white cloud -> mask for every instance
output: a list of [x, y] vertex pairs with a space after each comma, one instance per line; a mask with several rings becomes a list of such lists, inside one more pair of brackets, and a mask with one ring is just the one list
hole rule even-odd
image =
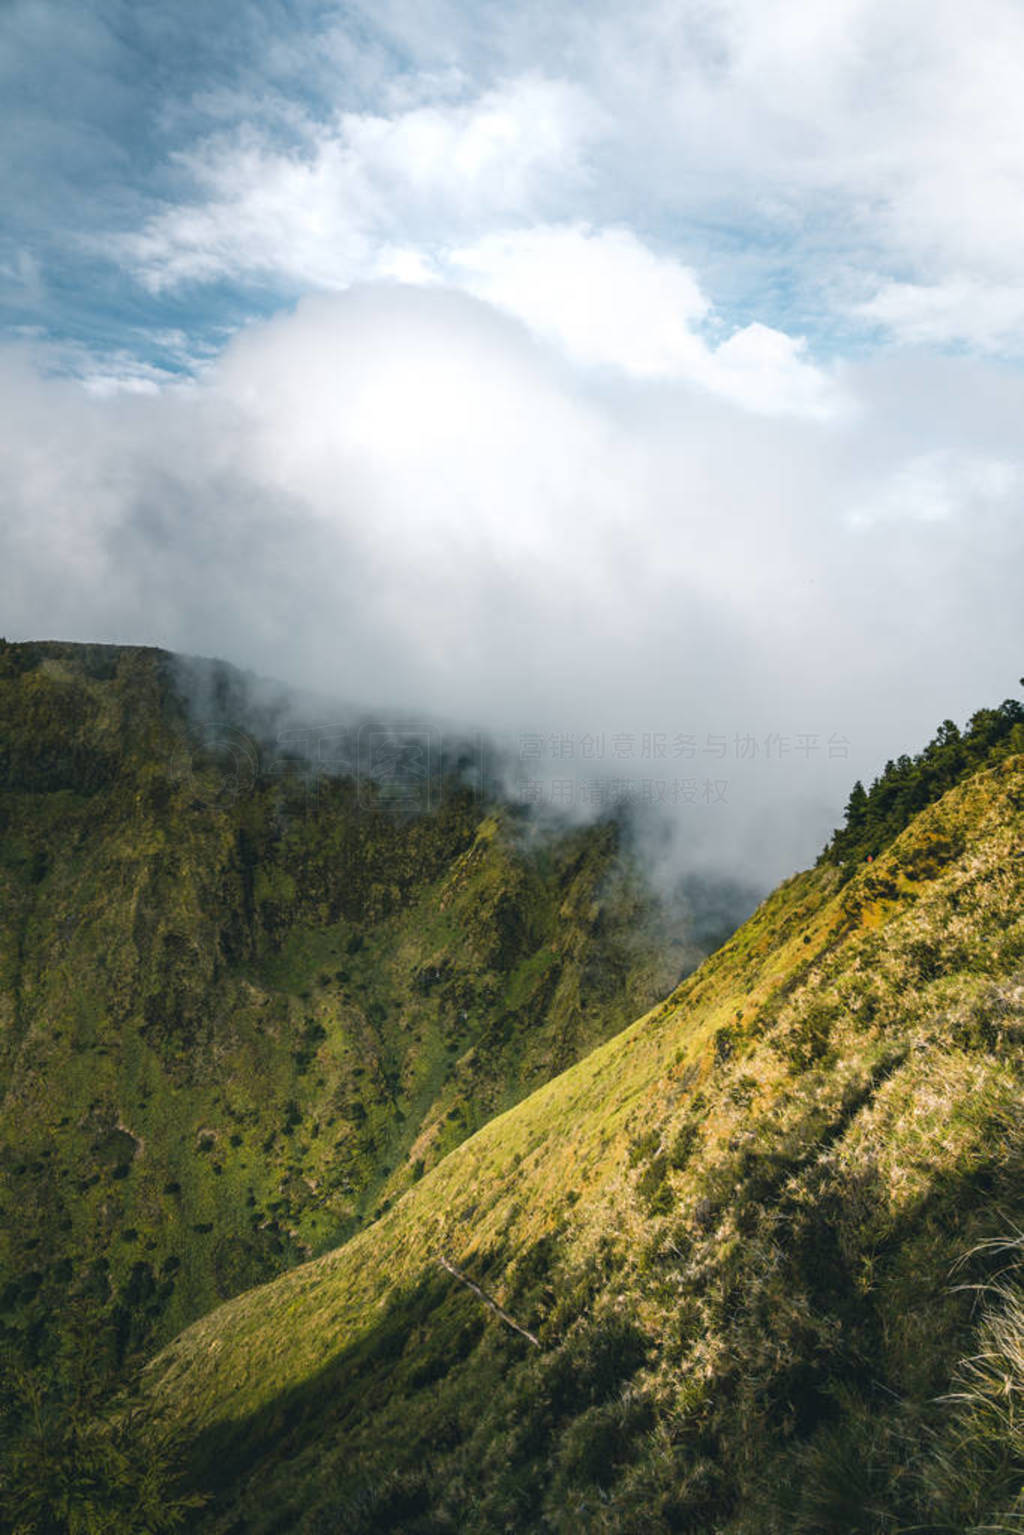
[[411, 285], [421, 285], [439, 281], [437, 270], [426, 253], [406, 246], [384, 246], [377, 255], [373, 275], [381, 279], [389, 279]]
[[[886, 323], [895, 338], [1021, 353], [1017, 292], [1024, 253], [1024, 13], [1017, 1], [841, 0], [811, 8], [800, 0], [645, 0], [628, 7], [597, 0], [559, 9], [530, 1], [500, 10], [444, 0], [252, 11], [251, 21], [225, 21], [196, 78], [192, 18], [161, 15], [139, 31], [167, 46], [156, 67], [84, 7], [71, 26], [65, 4], [35, 0], [0, 41], [16, 154], [7, 170], [7, 202], [28, 233], [14, 236], [46, 276], [51, 257], [99, 249], [113, 254], [158, 294], [191, 282], [256, 278], [294, 291], [336, 287], [387, 271], [386, 250], [411, 251], [414, 281], [430, 270], [437, 253], [557, 223], [625, 231], [692, 272], [731, 325], [846, 338], [851, 324]], [[33, 205], [57, 238], [33, 245]]]
[[336, 289], [378, 270], [383, 247], [415, 248], [493, 217], [528, 216], [577, 178], [581, 148], [594, 126], [594, 112], [577, 86], [527, 75], [459, 103], [420, 104], [387, 116], [342, 111], [328, 127], [308, 122], [303, 152], [282, 152], [252, 128], [208, 139], [177, 157], [205, 195], [203, 200], [166, 209], [137, 234], [119, 239], [115, 246], [145, 284], [158, 290], [185, 282], [268, 274], [301, 285]]
[[735, 332], [709, 355], [705, 380], [711, 388], [750, 409], [770, 415], [797, 414], [825, 419], [844, 412], [848, 405], [839, 390], [824, 372], [805, 359], [806, 342], [756, 322]]
[[596, 230], [563, 224], [489, 236], [469, 247], [453, 251], [446, 266], [470, 291], [524, 320], [537, 334], [558, 344], [573, 361], [587, 366], [613, 366], [640, 380], [687, 380], [761, 413], [827, 416], [840, 408], [839, 396], [824, 373], [803, 358], [804, 342], [763, 325], [753, 323], [713, 347], [699, 329], [711, 315], [711, 306], [693, 271], [671, 256], [654, 254], [627, 229]]
[[[456, 3], [381, 5], [351, 21], [331, 15], [321, 35], [278, 39], [295, 80], [312, 70], [322, 91], [334, 86], [335, 110], [323, 117], [282, 91], [207, 90], [193, 103], [196, 138], [174, 157], [195, 193], [106, 244], [156, 293], [195, 282], [257, 278], [301, 291], [383, 276], [416, 283], [431, 279], [454, 250], [444, 276], [490, 296], [587, 362], [607, 360], [650, 378], [700, 364], [699, 326], [706, 294], [739, 332], [707, 373], [708, 386], [748, 394], [755, 408], [823, 410], [821, 386], [794, 333], [880, 324], [897, 341], [1019, 354], [1024, 349], [1019, 274], [1024, 257], [1024, 16], [1013, 0], [981, 0], [969, 11], [949, 0], [912, 0], [896, 8], [876, 0], [843, 0], [812, 11], [798, 0], [654, 0], [628, 9], [593, 0], [563, 13], [517, 6], [495, 25]], [[620, 274], [629, 260], [651, 296], [632, 293], [621, 314], [586, 320], [585, 292], [622, 284], [600, 268], [614, 261]], [[766, 367], [774, 347], [774, 381], [764, 389], [747, 376]], [[587, 261], [576, 288], [564, 266], [576, 254]], [[569, 230], [604, 232], [572, 247]], [[663, 303], [662, 328], [649, 320], [657, 298]], [[176, 132], [190, 122], [179, 107]]]
[[691, 375], [705, 350], [693, 327], [707, 316], [710, 306], [694, 273], [672, 257], [654, 255], [627, 229], [592, 230], [582, 226], [562, 225], [489, 235], [474, 245], [453, 251], [449, 264], [475, 294], [522, 318], [537, 333], [554, 340], [576, 361], [589, 365], [613, 364], [640, 378], [667, 378]]
[[851, 525], [865, 527], [877, 522], [896, 521], [926, 523], [946, 522], [954, 518], [964, 518], [987, 509], [1000, 508], [1018, 499], [1024, 479], [1020, 466], [1008, 460], [942, 450], [917, 454], [888, 474], [872, 492], [855, 506], [850, 515]]
[[1019, 351], [1024, 343], [1024, 285], [980, 282], [972, 279], [954, 278], [934, 284], [886, 283], [871, 300], [857, 306], [857, 312], [867, 320], [882, 325], [902, 342], [914, 345], [943, 345], [949, 343], [968, 343], [979, 350], [994, 353]]
[[[913, 0], [896, 7], [873, 0], [848, 0], [812, 9], [796, 0], [724, 0], [707, 6], [655, 5], [609, 27], [605, 82], [625, 111], [625, 88], [642, 106], [627, 130], [634, 148], [642, 143], [648, 152], [635, 162], [670, 190], [645, 187], [645, 210], [719, 221], [757, 243], [740, 258], [758, 271], [760, 242], [773, 272], [782, 269], [827, 321], [848, 312], [862, 317], [918, 320], [914, 339], [941, 344], [954, 339], [982, 349], [1024, 350], [1014, 294], [1024, 253], [1024, 14], [1014, 0], [981, 0], [969, 9], [946, 0]], [[879, 273], [875, 303], [862, 310], [864, 274]], [[611, 41], [619, 31], [617, 48], [628, 61], [620, 81]], [[623, 45], [623, 31], [638, 44], [639, 52]]]
[[[713, 347], [699, 331], [712, 309], [695, 273], [673, 256], [653, 252], [628, 229], [541, 223], [489, 233], [467, 245], [444, 249], [437, 234], [465, 220], [470, 226], [541, 203], [545, 177], [572, 178], [570, 118], [578, 131], [588, 113], [559, 87], [522, 80], [505, 93], [492, 93], [467, 108], [415, 108], [392, 120], [349, 116], [309, 162], [266, 153], [253, 145], [210, 148], [194, 168], [214, 195], [204, 211], [194, 207], [161, 217], [133, 245], [134, 256], [154, 288], [225, 271], [275, 270], [297, 281], [338, 289], [370, 276], [417, 284], [445, 281], [516, 316], [579, 365], [618, 368], [635, 378], [688, 380], [763, 413], [827, 416], [841, 407], [837, 392], [824, 373], [806, 359], [804, 341], [755, 322]], [[424, 244], [389, 238], [419, 234]]]

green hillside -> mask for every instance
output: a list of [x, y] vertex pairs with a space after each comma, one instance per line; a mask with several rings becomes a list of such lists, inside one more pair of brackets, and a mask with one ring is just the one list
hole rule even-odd
[[149, 1392], [192, 1438], [190, 1479], [213, 1496], [197, 1528], [234, 1535], [279, 1532], [748, 1532], [1015, 1529], [1024, 1521], [1024, 1293], [1015, 1277], [1024, 1220], [1024, 762], [1004, 738], [987, 760], [914, 817], [873, 861], [844, 871], [827, 862], [784, 883], [728, 942], [652, 1011], [458, 1146], [378, 1219], [341, 1247], [210, 1313], [173, 1342], [149, 1369]]
[[319, 771], [312, 796], [307, 762], [278, 743], [290, 704], [224, 666], [188, 666], [157, 650], [42, 644], [0, 646], [0, 1337], [12, 1357], [41, 1367], [83, 1315], [104, 1340], [112, 1374], [220, 1302], [343, 1240], [479, 1126], [630, 1021], [705, 952], [666, 923], [632, 866], [613, 822], [551, 836], [530, 836], [515, 807], [486, 802], [452, 772], [430, 811], [394, 805], [386, 783]]

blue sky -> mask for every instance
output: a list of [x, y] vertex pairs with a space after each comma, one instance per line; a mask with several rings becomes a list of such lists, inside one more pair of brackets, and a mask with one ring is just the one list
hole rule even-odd
[[[67, 366], [188, 368], [216, 352], [235, 328], [314, 289], [343, 290], [358, 281], [417, 278], [486, 292], [552, 338], [541, 294], [524, 302], [518, 270], [529, 230], [573, 233], [584, 260], [611, 230], [626, 236], [604, 280], [628, 286], [643, 255], [693, 276], [705, 307], [683, 316], [686, 327], [714, 342], [756, 323], [789, 338], [801, 357], [822, 361], [905, 342], [1019, 358], [1024, 311], [1021, 281], [1024, 17], [1013, 3], [885, 5], [849, 0], [812, 11], [794, 3], [650, 3], [639, 7], [427, 4], [64, 3], [10, 0], [0, 16], [4, 153], [0, 297], [7, 326], [66, 344]], [[686, 358], [663, 358], [661, 371], [687, 372]]]
[[810, 856], [857, 773], [922, 743], [939, 719], [1006, 696], [1024, 667], [1019, 581], [1024, 545], [1024, 14], [1014, 0], [907, 0], [897, 8], [877, 0], [650, 0], [565, 6], [396, 0], [375, 4], [9, 0], [0, 8], [0, 611], [7, 634], [140, 641], [214, 654], [361, 700], [428, 707], [500, 729], [534, 725], [741, 732], [843, 730], [852, 758], [740, 788], [732, 840], [777, 872], [800, 825]]

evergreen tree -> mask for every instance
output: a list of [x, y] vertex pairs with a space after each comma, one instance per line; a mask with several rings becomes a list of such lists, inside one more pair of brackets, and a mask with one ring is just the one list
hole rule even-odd
[[847, 832], [858, 833], [866, 826], [868, 806], [868, 796], [861, 781], [857, 780], [853, 786], [846, 807], [845, 815]]
[[860, 781], [853, 786], [846, 808], [844, 826], [836, 831], [822, 858], [843, 866], [848, 872], [866, 857], [875, 856], [890, 844], [918, 812], [939, 798], [964, 777], [1024, 748], [1024, 706], [1014, 700], [1006, 700], [996, 709], [981, 709], [972, 716], [963, 734], [950, 718], [943, 721], [930, 744], [915, 758], [906, 754], [888, 761], [867, 792]]

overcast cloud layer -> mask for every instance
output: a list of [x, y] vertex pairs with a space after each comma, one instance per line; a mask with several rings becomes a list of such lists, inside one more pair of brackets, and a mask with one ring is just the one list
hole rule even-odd
[[774, 878], [814, 855], [856, 777], [923, 743], [937, 722], [1012, 694], [1023, 668], [1024, 16], [1011, 0], [953, 4], [672, 3], [634, 7], [434, 4], [139, 5], [15, 0], [0, 11], [0, 93], [7, 145], [0, 172], [0, 308], [9, 338], [0, 359], [0, 623], [9, 636], [118, 640], [210, 653], [362, 703], [425, 709], [510, 733], [544, 735], [547, 778], [619, 777], [669, 808], [701, 852]]

